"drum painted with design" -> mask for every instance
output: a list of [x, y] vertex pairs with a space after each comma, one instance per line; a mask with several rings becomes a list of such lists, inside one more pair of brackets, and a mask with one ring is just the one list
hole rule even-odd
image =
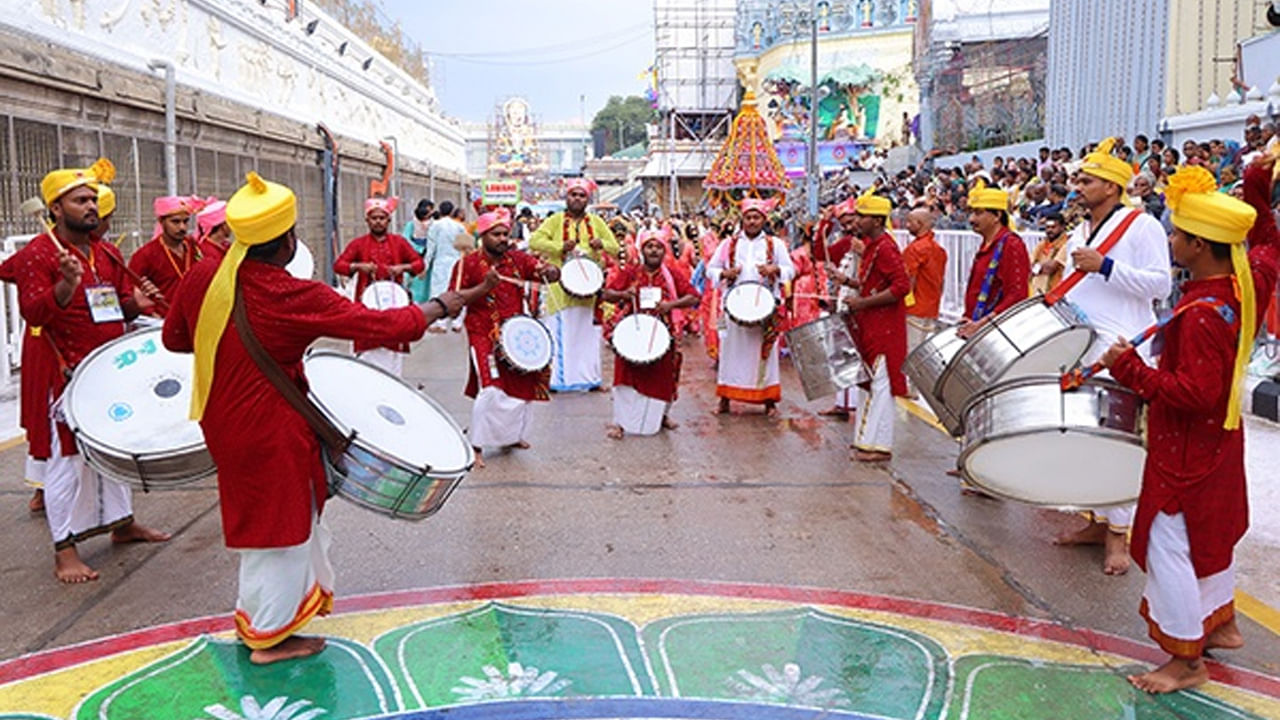
[[192, 355], [169, 352], [162, 345], [160, 327], [151, 327], [132, 332], [94, 349], [77, 367], [61, 401], [62, 411], [83, 457], [90, 466], [113, 479], [146, 489], [167, 488], [192, 482], [216, 473], [198, 422], [188, 419], [191, 397]]
[[422, 520], [438, 511], [475, 462], [475, 454], [458, 423], [434, 400], [383, 369], [341, 353], [322, 350], [309, 353], [303, 362], [312, 400], [336, 427], [355, 438], [345, 454], [336, 460], [326, 455], [326, 469], [331, 489], [346, 500], [393, 519]]
[[616, 354], [631, 363], [641, 365], [653, 363], [662, 358], [670, 349], [672, 338], [667, 326], [656, 316], [646, 314], [634, 313], [620, 321], [613, 331], [611, 342]]
[[598, 264], [589, 258], [581, 257], [576, 257], [565, 261], [561, 269], [559, 282], [566, 294], [579, 299], [593, 299], [604, 286], [604, 273]]
[[500, 328], [498, 348], [502, 356], [510, 366], [519, 371], [527, 373], [538, 372], [548, 367], [551, 361], [553, 348], [551, 334], [541, 322], [527, 315], [516, 315], [504, 321]]
[[764, 324], [773, 316], [776, 310], [777, 302], [770, 288], [762, 283], [751, 281], [745, 281], [737, 284], [726, 293], [724, 304], [726, 315], [737, 324], [745, 326], [756, 326]]

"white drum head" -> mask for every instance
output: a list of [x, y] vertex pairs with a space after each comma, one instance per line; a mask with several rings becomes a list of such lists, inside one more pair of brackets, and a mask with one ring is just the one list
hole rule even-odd
[[1088, 327], [1077, 327], [1065, 330], [1033, 348], [1014, 361], [999, 379], [1001, 381], [1010, 380], [1032, 375], [1060, 374], [1072, 368], [1063, 366], [1065, 360], [1069, 358], [1072, 365], [1087, 350], [1093, 339], [1092, 329]]
[[188, 419], [191, 397], [192, 355], [169, 352], [161, 343], [161, 328], [150, 328], [128, 334], [96, 349], [79, 364], [64, 396], [63, 410], [69, 426], [92, 444], [115, 454], [146, 454], [170, 452], [205, 445], [199, 423]]
[[653, 315], [633, 314], [621, 320], [613, 332], [612, 343], [616, 352], [626, 360], [639, 364], [645, 364], [657, 361], [666, 354], [670, 347], [671, 337], [669, 330], [661, 320]]
[[410, 304], [410, 296], [404, 287], [391, 281], [379, 281], [370, 284], [363, 292], [361, 298], [362, 305], [374, 309], [381, 310], [405, 307]]
[[552, 353], [552, 341], [549, 331], [537, 320], [524, 314], [506, 319], [501, 326], [499, 341], [503, 355], [515, 368], [524, 372], [533, 372], [542, 370], [550, 364]]
[[474, 461], [474, 452], [457, 424], [436, 402], [385, 371], [346, 355], [325, 351], [310, 353], [303, 361], [312, 399], [344, 430], [357, 432], [358, 440], [401, 462], [408, 468], [430, 467], [433, 474], [452, 474], [465, 471]]
[[570, 294], [579, 297], [591, 297], [601, 290], [604, 284], [604, 274], [599, 265], [590, 259], [578, 257], [566, 261], [561, 269], [560, 282], [563, 289]]
[[771, 290], [761, 283], [746, 282], [735, 286], [726, 294], [725, 305], [726, 311], [732, 319], [740, 323], [758, 323], [763, 321], [773, 314], [776, 308], [776, 301]]
[[295, 278], [307, 280], [312, 279], [315, 267], [313, 255], [307, 246], [300, 239], [296, 244], [296, 251], [294, 257], [284, 268]]
[[989, 440], [973, 449], [964, 460], [964, 469], [974, 482], [998, 495], [1037, 505], [1075, 507], [1099, 507], [1133, 502], [1138, 496], [1146, 454], [1145, 448], [1128, 441], [1072, 430], [1065, 432], [1054, 429]]

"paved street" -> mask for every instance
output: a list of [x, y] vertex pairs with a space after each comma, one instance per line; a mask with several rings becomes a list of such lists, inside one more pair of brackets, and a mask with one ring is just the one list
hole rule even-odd
[[[691, 583], [749, 583], [764, 588], [825, 588], [949, 608], [958, 606], [1023, 620], [1008, 627], [1044, 627], [1081, 647], [1106, 650], [1089, 630], [1111, 634], [1157, 658], [1136, 610], [1143, 577], [1136, 569], [1120, 579], [1103, 576], [1097, 550], [1054, 548], [1049, 540], [1079, 519], [1015, 504], [962, 497], [944, 471], [954, 463], [955, 445], [927, 422], [899, 408], [900, 451], [889, 469], [854, 465], [846, 459], [851, 426], [818, 418], [785, 362], [783, 417], [774, 422], [749, 409], [723, 418], [711, 415], [714, 374], [699, 345], [686, 349], [685, 378], [674, 416], [683, 427], [664, 436], [610, 441], [603, 434], [611, 409], [608, 393], [561, 396], [537, 407], [532, 450], [490, 457], [488, 469], [471, 473], [438, 516], [421, 523], [395, 522], [337, 500], [328, 507], [341, 598], [394, 591], [561, 579], [658, 579]], [[3, 525], [5, 634], [0, 639], [0, 657], [9, 658], [206, 615], [224, 623], [235, 599], [235, 559], [222, 545], [213, 481], [134, 497], [138, 517], [176, 534], [171, 543], [113, 548], [102, 538], [84, 544], [84, 559], [103, 572], [100, 582], [62, 588], [53, 581], [44, 519], [27, 515], [20, 480], [23, 446], [0, 454], [7, 522]], [[464, 345], [460, 335], [432, 335], [417, 346], [405, 372], [465, 423], [470, 404], [461, 394]], [[1220, 658], [1257, 675], [1261, 687], [1280, 688], [1280, 638], [1253, 620], [1242, 618], [1247, 647]], [[1274, 604], [1276, 532], [1263, 526], [1241, 551], [1241, 585], [1251, 596]], [[1253, 450], [1274, 453], [1277, 444], [1252, 443]], [[368, 600], [346, 605], [347, 610], [370, 607]], [[0, 712], [7, 697], [0, 686]]]

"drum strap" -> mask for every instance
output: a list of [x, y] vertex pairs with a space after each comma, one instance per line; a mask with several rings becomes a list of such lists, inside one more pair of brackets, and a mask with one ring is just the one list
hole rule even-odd
[[988, 312], [987, 308], [993, 282], [998, 270], [1005, 244], [1004, 230], [1001, 230], [1001, 236], [998, 241], [991, 259], [985, 272], [972, 318], [975, 322], [983, 318]]
[[[1069, 276], [1060, 282], [1045, 295], [1045, 302], [1050, 306], [1063, 299], [1068, 292], [1084, 279], [1088, 273], [1077, 269]], [[1143, 212], [1135, 209], [1131, 211], [1097, 248], [1098, 252], [1105, 257], [1110, 250], [1116, 245], [1130, 226]], [[1100, 223], [1098, 229], [1102, 228]]]
[[303, 418], [325, 447], [334, 455], [342, 455], [347, 449], [355, 436], [346, 436], [336, 427], [329, 420], [288, 376], [276, 360], [270, 356], [253, 333], [249, 323], [240, 285], [237, 280], [231, 318], [244, 347], [259, 369], [284, 398]]

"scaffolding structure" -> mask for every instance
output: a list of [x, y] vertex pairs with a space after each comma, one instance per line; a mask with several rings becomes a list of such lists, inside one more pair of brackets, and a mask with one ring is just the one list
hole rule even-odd
[[655, 41], [660, 141], [651, 146], [651, 157], [663, 160], [652, 166], [661, 170], [669, 182], [668, 213], [680, 211], [679, 177], [696, 178], [699, 185], [718, 149], [728, 134], [738, 102], [738, 81], [733, 59], [735, 47], [736, 0], [654, 0]]

